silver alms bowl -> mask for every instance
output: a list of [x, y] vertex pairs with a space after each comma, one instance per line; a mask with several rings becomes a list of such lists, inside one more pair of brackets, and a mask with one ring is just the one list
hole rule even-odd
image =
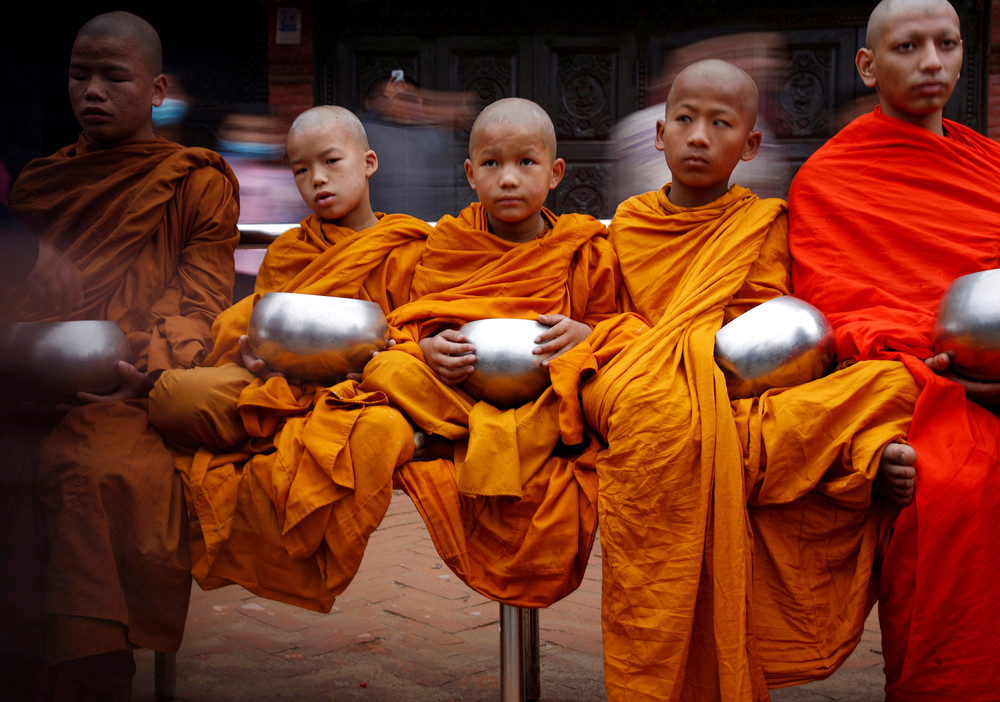
[[950, 357], [950, 367], [955, 373], [974, 380], [1000, 382], [1000, 270], [994, 269], [961, 276], [952, 282], [943, 294], [934, 318], [932, 330], [933, 347], [936, 353], [947, 353]]
[[119, 360], [131, 361], [131, 352], [125, 333], [116, 322], [103, 320], [77, 320], [53, 322], [25, 322], [5, 325], [0, 333], [0, 381], [5, 392], [40, 402], [72, 402], [77, 392], [109, 394], [118, 389], [123, 379], [116, 365]]
[[382, 351], [386, 346], [388, 327], [385, 317], [377, 303], [362, 300], [295, 293], [272, 292], [264, 294], [254, 308], [249, 322], [248, 333], [251, 350], [266, 361], [269, 366], [293, 378], [329, 384], [343, 380], [349, 371], [361, 371], [374, 351]]
[[464, 324], [459, 330], [475, 348], [476, 361], [475, 370], [462, 384], [463, 389], [475, 398], [503, 408], [516, 407], [536, 399], [550, 383], [548, 368], [541, 365], [545, 357], [531, 353], [538, 345], [534, 340], [549, 327], [533, 320], [494, 318], [474, 321]]
[[751, 309], [722, 327], [715, 335], [715, 360], [725, 375], [731, 399], [756, 396], [770, 388], [794, 386], [821, 377], [828, 371], [836, 351], [835, 337], [830, 323], [819, 310], [802, 300], [791, 296], [784, 296], [770, 300]]

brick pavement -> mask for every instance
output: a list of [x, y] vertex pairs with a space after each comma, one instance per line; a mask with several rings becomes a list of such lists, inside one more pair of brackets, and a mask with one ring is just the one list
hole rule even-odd
[[[360, 572], [327, 615], [270, 602], [233, 585], [207, 592], [194, 587], [184, 641], [177, 658], [177, 701], [244, 702], [260, 700], [406, 702], [499, 699], [499, 605], [469, 589], [442, 564], [411, 501], [396, 492], [384, 522], [372, 536]], [[550, 702], [595, 702], [604, 700], [600, 632], [600, 548], [596, 544], [582, 586], [565, 599], [540, 612], [541, 699]], [[882, 677], [877, 620], [872, 615], [861, 646], [831, 679], [771, 693], [775, 702], [865, 702], [881, 700]], [[150, 651], [138, 651], [134, 702], [153, 702], [153, 657]]]

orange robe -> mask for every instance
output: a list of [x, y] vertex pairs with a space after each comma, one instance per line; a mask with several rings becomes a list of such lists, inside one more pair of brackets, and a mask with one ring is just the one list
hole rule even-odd
[[[239, 336], [245, 334], [253, 307], [263, 294], [272, 290], [365, 299], [379, 304], [385, 313], [407, 299], [412, 274], [430, 229], [426, 223], [403, 214], [381, 215], [378, 224], [358, 232], [325, 222], [314, 214], [269, 246], [253, 293], [221, 314], [212, 329], [216, 344], [206, 362], [216, 366], [197, 369], [162, 378], [151, 397], [151, 416], [163, 427], [162, 415], [189, 413], [198, 428], [180, 434], [204, 436], [205, 446], [191, 448], [176, 446], [176, 465], [183, 478], [192, 522], [189, 537], [195, 579], [205, 590], [234, 582], [261, 596], [320, 611], [327, 611], [358, 570], [368, 537], [381, 520], [390, 501], [392, 468], [413, 453], [412, 429], [400, 413], [381, 405], [365, 411], [365, 402], [339, 399], [333, 389], [313, 384], [291, 384], [280, 376], [264, 381], [235, 373]], [[202, 383], [205, 378], [209, 387], [222, 389], [210, 405], [192, 407], [185, 382]], [[228, 448], [226, 440], [212, 439], [210, 429], [239, 421], [244, 440]], [[328, 418], [347, 416], [365, 439], [354, 442]], [[362, 429], [385, 427], [374, 439]]]
[[[455, 459], [408, 463], [397, 471], [396, 482], [412, 498], [424, 520], [440, 556], [463, 581], [482, 594], [508, 604], [536, 607], [548, 605], [576, 589], [584, 573], [596, 530], [596, 476], [592, 469], [595, 448], [578, 415], [571, 421], [561, 416], [559, 388], [548, 387], [537, 400], [509, 410], [498, 409], [440, 381], [423, 361], [417, 339], [485, 317], [535, 318], [540, 314], [561, 314], [592, 325], [614, 314], [620, 275], [602, 224], [588, 216], [544, 214], [553, 229], [528, 242], [516, 245], [490, 234], [483, 205], [474, 202], [457, 216], [439, 220], [413, 281], [412, 302], [394, 311], [388, 319], [409, 340], [374, 358], [366, 367], [361, 392], [382, 392], [418, 426], [455, 443]], [[572, 391], [566, 401], [579, 404]]]
[[793, 282], [796, 293], [826, 312], [836, 331], [840, 359], [896, 359], [906, 365], [920, 387], [908, 439], [917, 453], [916, 500], [900, 511], [882, 566], [879, 608], [888, 701], [997, 700], [1000, 682], [996, 637], [1000, 622], [1000, 562], [992, 543], [1000, 524], [1000, 423], [995, 405], [991, 410], [968, 399], [960, 385], [932, 372], [923, 361], [932, 356], [932, 319], [943, 291], [956, 277], [1000, 266], [1000, 195], [1000, 145], [964, 126], [945, 119], [945, 137], [888, 116], [877, 109], [849, 124], [803, 165], [792, 185], [790, 244], [794, 259]]
[[[165, 369], [189, 367], [204, 357], [210, 347], [211, 320], [231, 301], [234, 273], [233, 254], [237, 243], [238, 185], [226, 162], [213, 152], [156, 139], [106, 149], [93, 146], [82, 136], [76, 144], [26, 166], [12, 192], [12, 204], [22, 223], [73, 261], [82, 279], [85, 299], [73, 318], [116, 320], [127, 334], [135, 367], [154, 376]], [[190, 565], [184, 535], [186, 529], [180, 479], [172, 471], [172, 459], [157, 432], [148, 425], [145, 399], [86, 405], [56, 417], [15, 417], [4, 423], [4, 441], [28, 446], [19, 467], [21, 484], [37, 490], [48, 534], [46, 567], [38, 582], [41, 610], [49, 617], [48, 663], [135, 646], [175, 651], [181, 639], [190, 591]]]
[[[806, 562], [801, 582], [785, 583], [759, 576], [747, 501], [779, 506], [820, 490], [867, 515], [868, 491], [884, 444], [905, 434], [906, 407], [903, 401], [891, 417], [879, 417], [872, 435], [862, 434], [848, 411], [826, 424], [812, 426], [807, 422], [851, 387], [859, 394], [886, 368], [868, 367], [848, 378], [839, 372], [808, 385], [766, 392], [762, 397], [730, 402], [724, 378], [714, 361], [714, 334], [722, 325], [753, 306], [788, 291], [787, 224], [782, 200], [761, 200], [740, 185], [704, 207], [682, 208], [669, 203], [666, 188], [629, 199], [619, 207], [611, 226], [611, 239], [620, 259], [625, 287], [623, 306], [630, 314], [597, 328], [587, 343], [552, 364], [560, 375], [573, 372], [588, 380], [580, 390], [586, 417], [608, 444], [597, 460], [603, 565], [602, 620], [608, 700], [767, 700], [767, 688], [755, 621], [756, 591], [763, 588], [781, 606], [810, 584], [819, 564]], [[799, 523], [785, 521], [788, 544], [774, 545], [798, 554]], [[790, 416], [799, 418], [801, 435], [814, 443], [789, 442]], [[834, 587], [852, 579], [838, 578], [813, 600], [840, 595]], [[816, 607], [819, 616], [839, 616], [839, 610]], [[837, 474], [844, 452], [849, 458]]]

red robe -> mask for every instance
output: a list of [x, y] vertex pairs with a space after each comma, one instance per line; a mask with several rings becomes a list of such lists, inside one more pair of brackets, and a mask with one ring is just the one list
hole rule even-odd
[[997, 267], [1000, 250], [1000, 146], [965, 127], [945, 119], [943, 137], [875, 111], [852, 122], [802, 165], [790, 191], [790, 245], [793, 257], [793, 292], [826, 312], [836, 330], [839, 360], [896, 359], [904, 363], [921, 387], [908, 439], [917, 452], [917, 488], [915, 501], [900, 512], [882, 567], [880, 607], [888, 700], [996, 700], [1000, 688], [1000, 666], [995, 635], [1000, 626], [1000, 561], [990, 543], [1000, 531], [1000, 421], [996, 414], [968, 399], [960, 385], [932, 372], [923, 361], [932, 356], [931, 321], [943, 291], [958, 276]]

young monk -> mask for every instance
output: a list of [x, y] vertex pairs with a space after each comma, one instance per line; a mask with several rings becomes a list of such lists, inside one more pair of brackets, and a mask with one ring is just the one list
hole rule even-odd
[[[357, 116], [342, 107], [322, 106], [305, 111], [293, 122], [287, 136], [287, 158], [299, 192], [314, 214], [270, 244], [257, 277], [254, 293], [220, 314], [213, 327], [214, 346], [203, 367], [163, 374], [150, 395], [150, 420], [176, 448], [176, 465], [184, 480], [189, 512], [201, 527], [189, 533], [194, 575], [204, 589], [235, 582], [260, 595], [326, 612], [357, 571], [367, 538], [389, 507], [393, 459], [353, 473], [334, 461], [346, 443], [342, 437], [305, 428], [320, 427], [323, 415], [340, 402], [324, 386], [285, 379], [250, 351], [246, 335], [251, 313], [263, 294], [275, 291], [357, 298], [377, 303], [385, 314], [408, 299], [411, 276], [431, 227], [421, 220], [402, 214], [376, 214], [371, 207], [367, 182], [379, 164]], [[288, 553], [279, 524], [288, 526], [300, 495], [316, 495], [331, 516], [321, 527], [333, 535], [326, 546], [296, 560]], [[288, 476], [287, 493], [281, 498], [264, 488], [273, 475]], [[406, 459], [413, 452], [413, 435], [405, 420], [396, 412], [405, 437]], [[354, 451], [376, 451], [392, 438], [389, 431], [378, 441]], [[279, 447], [286, 445], [303, 450], [294, 460]], [[325, 488], [318, 482], [332, 475], [336, 483]], [[274, 499], [273, 509], [261, 515], [257, 511]], [[376, 413], [391, 414], [395, 411], [381, 406]]]
[[[592, 325], [614, 314], [620, 274], [603, 225], [587, 215], [554, 215], [542, 203], [563, 177], [565, 162], [557, 157], [555, 131], [550, 118], [536, 103], [515, 97], [495, 101], [480, 113], [471, 131], [466, 174], [479, 199], [455, 217], [444, 216], [436, 226], [413, 278], [412, 302], [391, 312], [389, 322], [400, 330], [400, 342], [367, 364], [359, 393], [383, 394], [429, 437], [429, 444], [442, 439], [455, 447], [442, 458], [410, 463], [397, 470], [396, 483], [415, 501], [442, 559], [473, 589], [496, 600], [520, 606], [545, 606], [576, 589], [585, 571], [596, 528], [596, 476], [592, 470], [593, 448], [578, 415], [562, 413], [559, 388], [548, 387], [539, 398], [512, 409], [494, 407], [467, 394], [460, 385], [474, 369], [475, 350], [457, 329], [465, 322], [494, 317], [534, 318], [551, 328], [538, 336], [538, 354], [559, 354], [587, 336]], [[573, 391], [565, 403], [579, 407]]]
[[[744, 71], [717, 59], [687, 66], [675, 79], [656, 130], [656, 147], [664, 152], [672, 180], [659, 190], [634, 197], [619, 205], [609, 233], [622, 267], [624, 316], [599, 326], [584, 343], [551, 362], [553, 375], [590, 377], [580, 392], [587, 421], [608, 443], [597, 457], [603, 572], [602, 619], [608, 700], [765, 700], [768, 684], [788, 684], [791, 671], [823, 677], [853, 649], [871, 603], [869, 583], [879, 527], [869, 508], [871, 484], [886, 445], [906, 435], [906, 395], [879, 387], [880, 378], [906, 371], [889, 363], [839, 371], [813, 383], [731, 403], [723, 374], [714, 361], [714, 334], [726, 323], [757, 304], [790, 292], [785, 205], [780, 199], [764, 200], [729, 180], [738, 161], [755, 157], [761, 140], [754, 126], [758, 97], [756, 85]], [[830, 409], [875, 395], [879, 410], [862, 415]], [[747, 503], [761, 506], [770, 521], [752, 535]], [[757, 600], [767, 616], [758, 623]]]
[[835, 326], [839, 360], [894, 359], [906, 365], [920, 387], [908, 440], [916, 450], [918, 478], [915, 500], [898, 514], [882, 567], [879, 608], [888, 700], [996, 700], [1000, 677], [995, 641], [1000, 622], [1000, 565], [990, 541], [1000, 525], [1000, 383], [973, 382], [949, 371], [948, 358], [933, 351], [932, 320], [942, 294], [955, 277], [1000, 266], [1000, 235], [997, 228], [1000, 146], [942, 115], [964, 62], [959, 16], [946, 0], [890, 0], [877, 5], [869, 18], [865, 47], [858, 52], [855, 64], [864, 83], [877, 91], [878, 108], [847, 125], [804, 164], [791, 186], [790, 246], [794, 257], [793, 282], [796, 293], [824, 311]]
[[[84, 293], [71, 318], [115, 321], [126, 333], [133, 363], [119, 363], [124, 381], [119, 391], [105, 396], [80, 395], [84, 404], [64, 414], [39, 412], [5, 416], [2, 427], [4, 465], [3, 514], [14, 515], [2, 536], [0, 583], [23, 588], [3, 600], [4, 670], [28, 681], [27, 691], [5, 678], [1, 685], [9, 699], [37, 699], [37, 642], [45, 653], [45, 699], [129, 699], [135, 646], [174, 652], [180, 644], [191, 586], [180, 480], [159, 434], [148, 425], [146, 393], [165, 369], [190, 367], [208, 353], [212, 320], [230, 303], [234, 278], [233, 253], [237, 242], [238, 184], [228, 165], [214, 152], [172, 143], [154, 135], [151, 112], [164, 98], [167, 85], [161, 70], [161, 43], [154, 28], [134, 14], [114, 12], [92, 18], [80, 29], [72, 47], [68, 74], [70, 103], [83, 131], [75, 144], [27, 164], [11, 194], [12, 210], [27, 230], [54, 247], [76, 268]], [[11, 625], [11, 616], [41, 629], [40, 637]], [[39, 502], [43, 513], [27, 525], [19, 518]]]

